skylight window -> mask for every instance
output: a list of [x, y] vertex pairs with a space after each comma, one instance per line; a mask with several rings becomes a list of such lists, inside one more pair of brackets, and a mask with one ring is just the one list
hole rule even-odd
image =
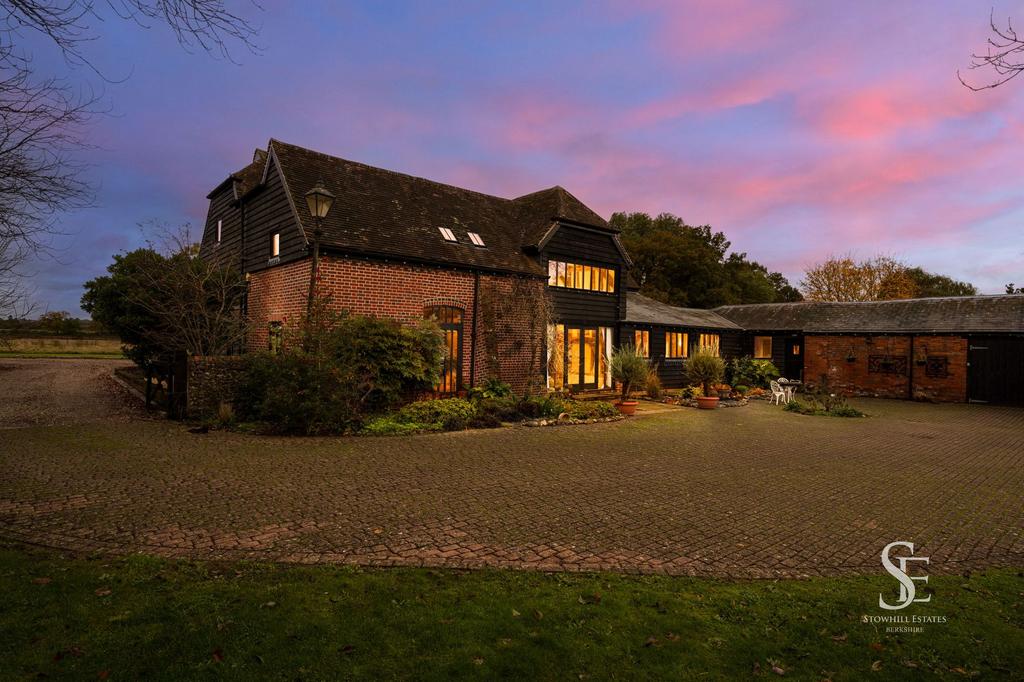
[[445, 240], [449, 242], [456, 242], [458, 241], [454, 233], [451, 229], [444, 227], [438, 227], [439, 230]]
[[480, 247], [484, 247], [486, 245], [480, 235], [474, 232], [468, 232], [468, 235], [473, 245]]

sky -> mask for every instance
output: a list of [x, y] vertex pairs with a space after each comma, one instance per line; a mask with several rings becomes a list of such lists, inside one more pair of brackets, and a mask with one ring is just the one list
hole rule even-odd
[[78, 314], [83, 281], [103, 273], [115, 253], [143, 245], [139, 223], [204, 224], [208, 193], [272, 137], [334, 155], [510, 198], [559, 184], [606, 218], [616, 211], [668, 212], [726, 233], [734, 248], [798, 283], [805, 268], [831, 254], [887, 255], [976, 284], [983, 293], [1001, 293], [1006, 282], [1024, 283], [1024, 78], [982, 93], [969, 92], [956, 78], [988, 36], [989, 11], [1024, 22], [1024, 2], [754, 0], [618, 0], [487, 3], [476, 2], [358, 3], [267, 0], [258, 11], [241, 0], [225, 0], [261, 26], [259, 55], [236, 48], [233, 61], [182, 49], [168, 29], [105, 18], [86, 54], [110, 82], [101, 82], [86, 68], [67, 68], [39, 39], [27, 39], [39, 65], [101, 90], [111, 111], [91, 122], [88, 177], [97, 187], [95, 206], [63, 216], [52, 254], [29, 265], [39, 308]]

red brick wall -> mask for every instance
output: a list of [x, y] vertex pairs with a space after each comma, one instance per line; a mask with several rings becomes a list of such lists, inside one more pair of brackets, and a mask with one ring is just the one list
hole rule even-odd
[[[913, 399], [958, 402], [966, 401], [966, 364], [967, 346], [965, 338], [936, 336], [918, 337], [913, 340], [913, 358], [911, 354], [912, 342], [909, 336], [809, 336], [805, 337], [804, 375], [807, 382], [813, 385], [825, 374], [834, 389], [852, 395], [906, 399], [911, 396], [910, 385], [913, 378]], [[903, 374], [869, 373], [869, 357], [873, 355], [907, 358], [907, 372]], [[948, 357], [948, 373], [946, 377], [926, 377], [926, 365], [917, 365], [929, 355]]]
[[[452, 305], [463, 309], [463, 355], [462, 380], [465, 387], [469, 388], [472, 346], [474, 278], [472, 274], [450, 270], [329, 257], [321, 259], [319, 279], [322, 294], [331, 296], [332, 307], [360, 315], [392, 318], [406, 324], [422, 320], [425, 307], [431, 305]], [[249, 288], [249, 318], [253, 328], [249, 341], [250, 350], [264, 350], [268, 344], [268, 322], [279, 321], [287, 325], [296, 322], [304, 312], [308, 287], [310, 262], [306, 259], [251, 274]], [[522, 391], [527, 385], [526, 363], [523, 352], [502, 353], [498, 361], [501, 378], [513, 385], [514, 390]], [[480, 384], [489, 374], [483, 332], [480, 328], [475, 367], [475, 384]], [[506, 347], [529, 346], [527, 324], [516, 324], [510, 336], [505, 342]], [[500, 287], [511, 287], [511, 277], [481, 274], [481, 288], [494, 281]], [[538, 289], [542, 294], [544, 282], [537, 281]]]

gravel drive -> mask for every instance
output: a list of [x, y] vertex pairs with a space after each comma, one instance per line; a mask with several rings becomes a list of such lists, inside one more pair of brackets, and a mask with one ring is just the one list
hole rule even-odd
[[131, 365], [125, 360], [67, 359], [35, 359], [1, 358], [0, 363], [0, 429], [42, 425], [65, 425], [126, 417], [131, 411], [122, 394], [112, 388], [111, 374], [114, 368]]

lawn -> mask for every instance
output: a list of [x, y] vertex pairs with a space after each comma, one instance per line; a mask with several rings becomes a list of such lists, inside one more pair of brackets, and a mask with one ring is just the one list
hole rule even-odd
[[110, 359], [123, 358], [120, 341], [116, 338], [88, 335], [79, 337], [15, 336], [5, 336], [0, 344], [0, 358], [67, 358], [90, 359]]
[[925, 634], [886, 635], [884, 625], [862, 623], [862, 614], [879, 614], [877, 593], [896, 593], [889, 576], [771, 582], [504, 571], [465, 572], [418, 569], [362, 570], [350, 567], [184, 562], [137, 556], [124, 559], [66, 558], [49, 552], [10, 546], [0, 549], [0, 583], [6, 607], [0, 612], [0, 669], [4, 677], [111, 679], [218, 677], [232, 679], [270, 677], [294, 679], [499, 677], [554, 679], [620, 678], [731, 679], [784, 676], [796, 679], [876, 679], [1002, 677], [1024, 669], [1024, 580], [1018, 570], [993, 570], [980, 575], [932, 577], [932, 603], [913, 606], [900, 614], [948, 616], [948, 623], [927, 625]]

